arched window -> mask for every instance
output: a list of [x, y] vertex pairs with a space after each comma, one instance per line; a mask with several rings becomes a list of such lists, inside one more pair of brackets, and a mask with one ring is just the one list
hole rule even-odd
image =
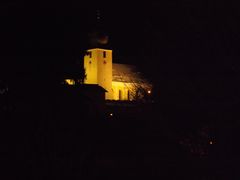
[[123, 91], [119, 90], [119, 100], [122, 100], [122, 92]]

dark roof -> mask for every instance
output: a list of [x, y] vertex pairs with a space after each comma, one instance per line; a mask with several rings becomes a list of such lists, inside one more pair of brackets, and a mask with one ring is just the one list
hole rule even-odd
[[113, 81], [124, 82], [145, 82], [144, 78], [142, 77], [140, 72], [137, 70], [136, 66], [124, 64], [113, 63], [113, 68], [112, 66], [113, 72]]

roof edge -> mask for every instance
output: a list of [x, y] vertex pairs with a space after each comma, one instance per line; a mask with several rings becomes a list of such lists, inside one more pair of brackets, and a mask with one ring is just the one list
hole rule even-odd
[[90, 48], [92, 49], [87, 49], [87, 51], [96, 50], [100, 50], [109, 51], [113, 51], [109, 49], [97, 48]]

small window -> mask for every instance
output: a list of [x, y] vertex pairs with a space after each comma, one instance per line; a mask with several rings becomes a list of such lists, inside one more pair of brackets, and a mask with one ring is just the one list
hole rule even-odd
[[130, 93], [128, 89], [127, 92], [127, 100], [130, 100]]
[[119, 90], [119, 100], [122, 100], [122, 92], [123, 91]]
[[106, 51], [103, 51], [103, 57], [106, 58]]
[[92, 58], [92, 52], [89, 52], [89, 57]]

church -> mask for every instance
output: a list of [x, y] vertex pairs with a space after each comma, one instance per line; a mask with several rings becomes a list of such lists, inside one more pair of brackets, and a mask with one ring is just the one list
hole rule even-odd
[[94, 49], [89, 49], [84, 57], [84, 67], [86, 75], [84, 82], [86, 84], [96, 84], [100, 86], [106, 90], [105, 99], [108, 100], [112, 100], [129, 101], [138, 100], [142, 99], [151, 94], [152, 86], [147, 80], [143, 78], [140, 72], [138, 72], [136, 67], [132, 65], [113, 63], [112, 57], [112, 50], [99, 48], [92, 48]]
[[[94, 48], [92, 49], [88, 49], [84, 57], [83, 63], [85, 71], [85, 75], [84, 84], [89, 85], [97, 85], [101, 87], [106, 90], [105, 96], [105, 100], [128, 101], [132, 101], [143, 100], [147, 97], [151, 95], [152, 86], [141, 74], [137, 69], [136, 66], [124, 64], [114, 63], [113, 62], [112, 50], [108, 49], [98, 48]], [[75, 84], [74, 80], [70, 79], [66, 79], [65, 82], [69, 85], [73, 85]]]
[[[113, 63], [113, 53], [111, 49], [105, 47], [108, 42], [108, 38], [102, 30], [102, 25], [100, 15], [98, 10], [97, 12], [97, 18], [96, 26], [93, 31], [90, 35], [89, 42], [92, 46], [86, 52], [83, 61], [83, 65], [85, 72], [86, 76], [84, 80], [84, 84], [95, 85], [102, 87], [106, 91], [105, 96], [105, 100], [130, 101], [138, 100], [142, 100], [150, 95], [152, 90], [152, 86], [141, 74], [136, 67], [132, 65]], [[66, 79], [65, 82], [70, 85], [75, 84], [73, 79]]]

